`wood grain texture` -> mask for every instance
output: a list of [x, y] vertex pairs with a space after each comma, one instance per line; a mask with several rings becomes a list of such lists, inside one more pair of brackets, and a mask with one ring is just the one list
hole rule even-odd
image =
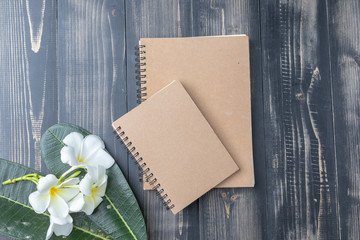
[[58, 89], [59, 103], [58, 117], [59, 122], [66, 122], [78, 125], [101, 137], [104, 141], [107, 148], [121, 168], [125, 176], [128, 176], [127, 152], [120, 147], [112, 132], [111, 122], [127, 111], [126, 87], [125, 36], [124, 1], [96, 1], [83, 1], [58, 1], [58, 46], [57, 50], [58, 70]]
[[252, 115], [253, 135], [254, 161], [255, 167], [255, 188], [213, 189], [200, 199], [199, 204], [199, 209], [200, 229], [201, 239], [260, 239], [266, 236], [265, 229], [261, 227], [266, 215], [265, 190], [265, 153], [262, 147], [264, 143], [263, 114], [262, 81], [262, 72], [258, 71], [261, 66], [260, 19], [258, 2], [249, 0], [243, 1], [200, 1], [200, 4], [193, 3], [193, 21], [192, 31], [198, 35], [202, 35], [206, 36], [217, 35], [248, 34], [250, 43], [251, 69]]
[[[1, 34], [0, 41], [0, 107], [0, 157], [46, 172], [46, 167], [41, 163], [40, 144], [41, 135], [56, 119], [57, 100], [56, 77], [56, 2], [43, 0], [27, 1], [10, 1], [0, 1], [0, 30]], [[0, 237], [2, 239], [10, 239], [12, 238]]]
[[265, 132], [266, 141], [267, 199], [267, 235], [269, 239], [338, 239], [337, 207], [336, 170], [334, 156], [331, 99], [331, 81], [329, 69], [329, 61], [328, 36], [326, 19], [327, 15], [325, 1], [261, 1], [261, 29], [263, 61]]
[[40, 147], [40, 138], [42, 133], [56, 118], [56, 103], [57, 99], [56, 86], [56, 58], [55, 54], [56, 46], [56, 1], [42, 1], [38, 0], [29, 2], [30, 1], [0, 1], [0, 30], [1, 34], [0, 41], [0, 130], [0, 157], [32, 167], [38, 170], [45, 170], [41, 164]]
[[351, 1], [327, 1], [327, 7], [329, 23], [329, 31], [331, 62], [332, 82], [332, 95], [334, 119], [334, 135], [336, 150], [336, 158], [338, 178], [338, 220], [340, 223], [340, 237], [343, 239], [360, 239], [360, 234], [359, 230], [360, 226], [359, 213], [360, 215], [360, 161], [360, 150], [359, 146], [360, 136], [360, 123], [359, 119], [360, 109], [360, 27], [360, 8], [359, 1], [353, 0]]

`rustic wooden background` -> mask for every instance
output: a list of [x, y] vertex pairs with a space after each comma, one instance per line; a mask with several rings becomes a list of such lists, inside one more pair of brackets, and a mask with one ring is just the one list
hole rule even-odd
[[[0, 0], [0, 157], [24, 164], [46, 172], [46, 168], [41, 161], [39, 146], [41, 134], [49, 127], [58, 122], [67, 122], [79, 125], [102, 137], [133, 188], [144, 214], [150, 239], [360, 239], [360, 233], [360, 5], [359, 0], [237, 0], [124, 0]], [[179, 37], [236, 34], [246, 33], [250, 37], [254, 156], [256, 179], [256, 188], [212, 190], [176, 216], [164, 209], [153, 192], [144, 192], [138, 180], [138, 170], [112, 135], [111, 122], [136, 106], [135, 63], [134, 49], [140, 37]]]

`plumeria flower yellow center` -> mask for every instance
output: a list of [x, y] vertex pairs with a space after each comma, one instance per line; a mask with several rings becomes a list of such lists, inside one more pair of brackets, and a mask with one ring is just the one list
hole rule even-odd
[[81, 157], [77, 157], [78, 162], [81, 163], [86, 163]]
[[[94, 209], [102, 202], [106, 190], [108, 177], [105, 171], [114, 164], [114, 160], [105, 150], [104, 142], [97, 136], [93, 135], [89, 135], [84, 138], [80, 133], [72, 132], [63, 139], [65, 145], [61, 150], [61, 161], [72, 166], [72, 167], [62, 174], [58, 180], [54, 174], [49, 174], [44, 177], [36, 173], [27, 175], [13, 179], [9, 179], [3, 182], [3, 186], [20, 181], [31, 181], [37, 184], [37, 190], [29, 195], [29, 203], [37, 214], [43, 213], [47, 210], [50, 214], [50, 224], [46, 236], [46, 240], [50, 239], [54, 233], [57, 236], [68, 236], [73, 229], [73, 220], [69, 212], [78, 212], [82, 211], [89, 215], [93, 213]], [[85, 169], [88, 173], [81, 179], [77, 178], [82, 172], [79, 168]]]
[[79, 192], [79, 189], [72, 186], [80, 182], [78, 178], [72, 178], [65, 181], [59, 184], [59, 180], [52, 174], [48, 175], [39, 179], [37, 186], [37, 190], [29, 195], [29, 201], [31, 205], [37, 213], [42, 213], [48, 210], [50, 214], [56, 217], [61, 218], [65, 218], [69, 213], [69, 208], [67, 202], [74, 198]]
[[53, 187], [49, 190], [51, 197], [55, 197], [59, 190], [57, 189], [59, 188]]
[[81, 191], [73, 200], [69, 202], [70, 211], [74, 212], [83, 211], [88, 215], [92, 214], [95, 208], [102, 202], [102, 198], [105, 194], [107, 183], [108, 176], [105, 173], [105, 169], [100, 165], [94, 175], [87, 174], [81, 181], [79, 185], [80, 191]]
[[72, 132], [66, 136], [63, 140], [64, 144], [67, 144], [61, 150], [61, 158], [62, 162], [68, 164], [73, 167], [82, 167], [86, 168], [89, 174], [92, 175], [97, 171], [96, 169], [99, 165], [106, 169], [110, 168], [115, 162], [111, 155], [105, 151], [105, 146], [103, 141], [98, 136], [94, 135], [89, 135], [85, 137], [81, 134], [77, 132]]
[[91, 189], [91, 197], [95, 196], [97, 193], [97, 189], [94, 185]]

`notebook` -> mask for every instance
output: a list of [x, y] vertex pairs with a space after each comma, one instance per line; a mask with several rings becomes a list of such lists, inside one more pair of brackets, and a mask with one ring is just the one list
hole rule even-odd
[[152, 96], [145, 102], [113, 122], [112, 126], [143, 170], [144, 176], [149, 182], [153, 189], [158, 191], [165, 204], [176, 214], [184, 208], [238, 170], [238, 167], [188, 94], [179, 81], [174, 81]]
[[[173, 80], [179, 80], [183, 85], [210, 125], [237, 164], [241, 169], [216, 187], [254, 187], [254, 177], [252, 147], [250, 78], [249, 53], [249, 41], [246, 35], [234, 35], [232, 36], [199, 37], [187, 38], [144, 38], [140, 40], [139, 48], [137, 52], [140, 69], [138, 77], [139, 91], [138, 97], [139, 103], [154, 94]], [[151, 189], [150, 185], [144, 184], [144, 189]]]

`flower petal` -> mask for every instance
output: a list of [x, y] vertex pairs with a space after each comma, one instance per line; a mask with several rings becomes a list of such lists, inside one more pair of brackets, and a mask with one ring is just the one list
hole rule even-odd
[[83, 207], [85, 202], [84, 201], [84, 195], [81, 193], [80, 193], [68, 203], [70, 211], [71, 212], [79, 212], [81, 211]]
[[106, 180], [102, 182], [102, 184], [96, 187], [95, 195], [101, 197], [103, 197], [105, 194], [106, 189], [107, 185], [107, 175], [103, 178]]
[[98, 172], [97, 170], [97, 176], [96, 183], [99, 184], [102, 182], [103, 182], [104, 178], [106, 175], [106, 171], [104, 167], [104, 166], [99, 165], [97, 168]]
[[75, 185], [79, 183], [80, 182], [79, 178], [70, 178], [72, 179], [68, 179], [66, 180], [57, 187], [66, 187]]
[[91, 177], [88, 172], [88, 174], [86, 174], [84, 178], [81, 181], [79, 185], [79, 188], [81, 192], [87, 196], [91, 196], [93, 194], [91, 193], [93, 182], [92, 177]]
[[50, 196], [48, 195], [44, 195], [40, 194], [37, 190], [29, 195], [29, 201], [31, 205], [36, 213], [43, 213], [48, 208], [50, 201]]
[[55, 224], [53, 228], [53, 232], [54, 232], [56, 236], [68, 236], [71, 232], [73, 229], [73, 224], [71, 223], [66, 223], [68, 224], [60, 225]]
[[90, 157], [86, 159], [87, 163], [87, 164], [95, 166], [98, 165], [102, 166], [106, 169], [110, 168], [114, 163], [115, 161], [111, 155], [104, 150], [102, 149], [98, 149], [98, 151], [97, 151], [90, 156]]
[[53, 174], [49, 174], [39, 179], [37, 186], [38, 191], [42, 194], [49, 194], [49, 191], [52, 187], [57, 185], [58, 181], [58, 179]]
[[87, 165], [86, 168], [88, 173], [86, 174], [89, 175], [92, 179], [96, 179], [98, 174], [97, 171], [98, 173], [98, 166], [93, 166]]
[[103, 177], [106, 175], [106, 171], [104, 167], [99, 165], [98, 166], [92, 165], [88, 165], [87, 167], [88, 171], [88, 175], [91, 176], [92, 180], [92, 184], [96, 184], [102, 181], [103, 181]]
[[61, 154], [61, 161], [66, 164], [69, 164], [71, 166], [78, 166], [80, 163], [77, 158], [76, 155], [76, 154], [73, 148], [69, 146], [66, 146], [62, 148], [60, 152]]
[[53, 234], [54, 226], [54, 222], [53, 224], [50, 220], [50, 224], [49, 227], [47, 231], [46, 238], [46, 240], [50, 239]]
[[57, 236], [62, 235], [66, 235], [66, 236], [70, 234], [73, 228], [72, 222], [73, 222], [72, 216], [68, 215], [64, 218], [59, 218], [52, 215], [50, 215], [50, 225], [47, 232], [46, 239], [46, 240], [50, 239], [53, 234], [53, 231]]
[[67, 204], [64, 199], [57, 195], [51, 197], [50, 203], [48, 209], [49, 213], [54, 216], [60, 218], [64, 218], [68, 215], [69, 211], [69, 208]]
[[85, 203], [82, 209], [82, 211], [84, 211], [87, 215], [91, 215], [93, 212], [95, 208], [95, 206], [94, 199], [91, 197], [84, 197]]
[[104, 176], [98, 180], [100, 181], [97, 182], [97, 186], [101, 186], [107, 183], [108, 177], [105, 173]]
[[64, 218], [60, 218], [53, 215], [50, 215], [50, 222], [55, 223], [53, 224], [63, 225], [67, 223], [72, 223], [73, 221], [72, 217], [69, 215], [68, 215]]
[[63, 200], [67, 202], [74, 198], [79, 192], [79, 189], [77, 188], [58, 188], [57, 195], [61, 197]]
[[95, 203], [94, 207], [96, 208], [103, 200], [104, 199], [98, 196], [97, 195], [94, 199], [94, 205]]
[[87, 162], [87, 159], [100, 149], [104, 149], [105, 147], [104, 143], [101, 139], [101, 138], [95, 135], [89, 135], [85, 137], [82, 143], [81, 151], [79, 156], [83, 159], [83, 161]]
[[83, 135], [77, 132], [73, 132], [69, 134], [63, 139], [63, 143], [64, 143], [68, 146], [72, 147], [74, 150], [75, 154], [78, 154], [80, 151], [81, 145], [84, 138]]

